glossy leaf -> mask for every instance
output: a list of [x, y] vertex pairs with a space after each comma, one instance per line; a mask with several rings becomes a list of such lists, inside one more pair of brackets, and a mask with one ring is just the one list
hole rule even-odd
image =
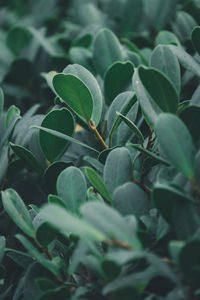
[[102, 108], [103, 104], [101, 91], [98, 83], [96, 79], [87, 69], [80, 65], [76, 64], [72, 65], [68, 65], [63, 71], [64, 74], [71, 74], [78, 77], [87, 87], [91, 94], [93, 101], [93, 109], [91, 118], [95, 123], [96, 127], [97, 127], [100, 121], [102, 112]]
[[[133, 83], [135, 88], [136, 94], [143, 110], [146, 116], [147, 115], [149, 120], [154, 123], [159, 114], [159, 110], [166, 112], [176, 113], [178, 108], [178, 96], [176, 91], [174, 87], [164, 74], [157, 70], [152, 68], [148, 68], [140, 67]], [[157, 107], [156, 109], [155, 104]]]
[[121, 47], [119, 42], [117, 38], [114, 34], [113, 32], [108, 29], [103, 29], [101, 30], [100, 30], [96, 37], [95, 36], [93, 47], [93, 60], [95, 67], [96, 71], [101, 74], [102, 78], [105, 74], [105, 73], [109, 66], [111, 66], [114, 62], [118, 61], [122, 61], [123, 57], [122, 56]]
[[17, 192], [12, 189], [8, 189], [2, 192], [2, 199], [3, 205], [6, 211], [14, 223], [25, 233], [29, 236], [34, 238], [35, 234], [30, 215], [23, 201], [17, 193]]
[[89, 123], [90, 120], [92, 116], [94, 104], [93, 101], [92, 96], [88, 88], [84, 83], [84, 82], [77, 77], [73, 75], [69, 74], [60, 74], [62, 73], [55, 75], [53, 78], [53, 86], [55, 91], [58, 97], [59, 96], [84, 122]]
[[109, 105], [117, 95], [121, 93], [124, 89], [128, 87], [128, 84], [130, 84], [134, 72], [134, 68], [133, 64], [129, 61], [125, 62], [117, 62], [110, 66], [106, 72], [104, 79], [104, 88], [106, 99], [107, 104]]
[[[70, 111], [64, 108], [63, 108], [59, 110], [53, 110], [46, 115], [41, 125], [43, 127], [54, 130], [67, 135], [72, 136], [74, 132], [75, 126], [74, 118], [73, 117]], [[40, 145], [45, 156], [48, 161], [52, 162], [63, 152], [66, 147], [68, 143], [58, 137], [54, 136], [54, 137], [50, 134], [46, 132], [42, 131], [40, 131], [39, 137], [40, 141]]]
[[189, 179], [192, 179], [194, 176], [194, 160], [196, 151], [189, 131], [183, 122], [177, 117], [171, 114], [161, 114], [158, 119], [156, 123], [155, 130], [161, 149], [163, 153], [169, 162], [181, 172], [183, 173], [183, 175]]
[[24, 147], [20, 146], [10, 142], [10, 146], [13, 151], [17, 156], [23, 160], [41, 175], [43, 175], [44, 171], [43, 167], [37, 159], [32, 152]]
[[89, 180], [94, 187], [104, 198], [110, 202], [112, 202], [112, 199], [109, 192], [102, 179], [101, 176], [98, 175], [92, 168], [86, 167], [85, 170], [87, 176]]
[[78, 214], [80, 205], [86, 201], [87, 189], [87, 187], [84, 175], [82, 173], [78, 168], [71, 166], [62, 171], [57, 180], [57, 185], [56, 183], [58, 195], [61, 197], [66, 204], [70, 211], [74, 214]]
[[65, 141], [77, 144], [90, 150], [94, 152], [99, 153], [97, 150], [78, 140], [73, 138], [70, 136], [66, 135], [54, 130], [39, 126], [33, 126], [33, 128], [37, 128], [43, 131], [51, 134], [52, 135], [64, 140]]

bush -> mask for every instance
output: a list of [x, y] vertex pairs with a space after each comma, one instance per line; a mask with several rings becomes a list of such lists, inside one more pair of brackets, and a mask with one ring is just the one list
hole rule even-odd
[[200, 170], [200, 88], [199, 84], [200, 70], [200, 1], [196, 0], [106, 0], [68, 1], [58, 0], [18, 1], [10, 0], [0, 2], [0, 83], [0, 165], [1, 207], [0, 252], [0, 299], [29, 300], [64, 299], [77, 300], [81, 299], [172, 300], [200, 299]]

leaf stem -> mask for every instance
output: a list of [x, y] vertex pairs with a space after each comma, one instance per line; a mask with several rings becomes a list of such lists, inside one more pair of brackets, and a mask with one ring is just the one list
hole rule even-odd
[[108, 149], [109, 148], [107, 144], [106, 144], [104, 140], [98, 131], [93, 120], [90, 120], [89, 122], [89, 126], [90, 128], [94, 133], [97, 138], [105, 149]]

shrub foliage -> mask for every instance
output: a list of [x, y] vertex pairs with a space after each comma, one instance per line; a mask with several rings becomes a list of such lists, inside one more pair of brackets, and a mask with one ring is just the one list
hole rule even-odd
[[177, 300], [200, 299], [200, 133], [200, 55], [200, 0], [71, 0], [2, 1], [0, 5], [0, 154], [0, 299], [27, 300], [65, 299], [76, 300], [86, 299], [135, 300]]

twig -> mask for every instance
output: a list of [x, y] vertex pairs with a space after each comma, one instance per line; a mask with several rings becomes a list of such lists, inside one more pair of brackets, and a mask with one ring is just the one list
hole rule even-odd
[[105, 149], [108, 149], [109, 148], [107, 144], [106, 144], [104, 140], [98, 131], [93, 120], [90, 120], [89, 122], [89, 126], [90, 128], [94, 133], [97, 138]]

